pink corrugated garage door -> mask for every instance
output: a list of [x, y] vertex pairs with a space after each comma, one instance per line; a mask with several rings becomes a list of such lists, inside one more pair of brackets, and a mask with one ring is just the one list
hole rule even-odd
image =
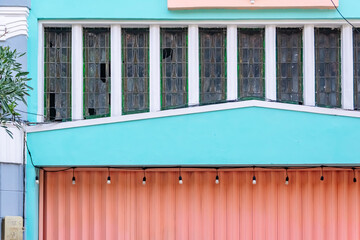
[[219, 171], [220, 185], [215, 184], [215, 171], [182, 170], [183, 184], [178, 184], [178, 172], [169, 170], [147, 171], [147, 186], [142, 185], [143, 171], [111, 171], [111, 185], [106, 184], [107, 170], [76, 169], [76, 186], [71, 183], [72, 171], [42, 174], [40, 189], [40, 239], [54, 240], [58, 239], [81, 240], [97, 239], [146, 240], [228, 240], [236, 239], [251, 240], [295, 240], [300, 239], [309, 240], [313, 239], [320, 240], [360, 240], [360, 183], [353, 183], [353, 172], [348, 170], [334, 170], [324, 171], [325, 181], [320, 182], [320, 170], [296, 171], [289, 171], [290, 183], [285, 185], [285, 172], [273, 170], [256, 171], [257, 185], [252, 184], [252, 170]]

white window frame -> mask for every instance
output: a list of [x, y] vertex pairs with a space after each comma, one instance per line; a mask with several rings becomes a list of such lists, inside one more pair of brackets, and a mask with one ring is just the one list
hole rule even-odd
[[[353, 56], [352, 33], [351, 27], [338, 20], [330, 21], [302, 21], [298, 20], [284, 21], [248, 21], [244, 20], [234, 21], [195, 21], [118, 21], [68, 20], [64, 21], [52, 20], [39, 20], [38, 27], [38, 113], [37, 122], [44, 122], [44, 27], [72, 27], [72, 116], [73, 120], [83, 119], [83, 82], [82, 29], [89, 26], [96, 27], [111, 27], [111, 117], [118, 117], [122, 115], [122, 90], [121, 29], [132, 27], [149, 28], [150, 68], [149, 91], [150, 113], [161, 111], [160, 67], [160, 27], [188, 27], [188, 106], [199, 106], [199, 27], [227, 27], [227, 101], [236, 101], [238, 97], [237, 46], [237, 28], [265, 28], [265, 96], [268, 101], [276, 101], [277, 94], [276, 81], [276, 28], [297, 27], [303, 28], [303, 90], [304, 106], [315, 106], [315, 63], [314, 40], [314, 28], [323, 27], [340, 28], [342, 37], [341, 58], [342, 74], [341, 78], [342, 94], [342, 109], [354, 110], [353, 95]], [[360, 20], [353, 20], [354, 26], [360, 26]]]

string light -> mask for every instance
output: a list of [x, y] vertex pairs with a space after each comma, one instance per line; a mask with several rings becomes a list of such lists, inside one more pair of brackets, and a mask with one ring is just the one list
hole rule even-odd
[[74, 173], [74, 169], [73, 167], [73, 171], [72, 184], [75, 185], [76, 183], [76, 181]]
[[216, 177], [215, 182], [217, 184], [219, 184], [219, 180], [218, 171], [218, 167], [216, 170], [217, 175], [216, 173]]
[[289, 183], [289, 179], [287, 170], [288, 170], [286, 167], [286, 174], [285, 185], [288, 185]]
[[252, 184], [255, 185], [256, 183], [255, 169], [255, 167], [253, 167], [253, 175]]
[[179, 168], [179, 184], [183, 184], [183, 182], [181, 174], [181, 168]]
[[144, 170], [144, 174], [142, 182], [143, 185], [146, 185], [146, 179], [145, 172], [145, 168], [142, 170]]
[[355, 170], [355, 168], [353, 168], [353, 175], [354, 173], [353, 182], [356, 183], [357, 182]]
[[108, 168], [108, 175], [107, 180], [107, 184], [111, 184], [110, 170], [110, 168]]
[[38, 184], [39, 184], [39, 176], [37, 174], [35, 178], [35, 183]]
[[320, 180], [323, 181], [324, 181], [323, 170], [323, 166], [321, 166], [321, 175]]

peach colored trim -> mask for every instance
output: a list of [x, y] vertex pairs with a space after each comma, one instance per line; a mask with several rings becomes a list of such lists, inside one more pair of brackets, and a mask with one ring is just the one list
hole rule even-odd
[[44, 227], [43, 222], [44, 224], [44, 217], [43, 219], [44, 213], [44, 176], [44, 172], [45, 171], [41, 170], [39, 172], [39, 240], [43, 240], [43, 231]]
[[[213, 8], [230, 9], [254, 9], [277, 8], [288, 8], [286, 9], [295, 8], [321, 9], [328, 9], [335, 8], [330, 0], [273, 0], [253, 0], [253, 4], [251, 0], [168, 0], [168, 10], [194, 9], [209, 9]], [[339, 0], [333, 0], [337, 7], [339, 4]]]

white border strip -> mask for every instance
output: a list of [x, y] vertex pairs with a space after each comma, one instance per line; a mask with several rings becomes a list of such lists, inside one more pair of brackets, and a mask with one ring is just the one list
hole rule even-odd
[[[81, 24], [86, 25], [97, 24], [95, 25], [101, 24], [109, 26], [113, 24], [120, 24], [124, 27], [131, 27], [132, 25], [139, 26], [139, 24], [143, 26], [148, 25], [167, 25], [171, 26], [186, 25], [198, 25], [202, 26], [217, 25], [230, 25], [228, 24], [236, 25], [251, 26], [256, 27], [268, 25], [275, 25], [278, 27], [300, 27], [309, 24], [317, 25], [317, 27], [340, 27], [344, 24], [344, 20], [339, 18], [335, 20], [327, 19], [329, 20], [312, 20], [314, 19], [306, 20], [219, 20], [154, 20], [89, 20], [39, 20], [40, 23], [45, 24], [52, 25], [71, 24]], [[356, 26], [360, 26], [360, 19], [352, 19], [351, 23]]]
[[82, 25], [73, 25], [72, 30], [72, 120], [78, 120], [83, 119], [83, 30]]
[[197, 25], [189, 25], [188, 30], [188, 105], [190, 106], [199, 104], [199, 90], [200, 92], [199, 85], [200, 80], [199, 75], [199, 30]]
[[227, 54], [227, 100], [237, 100], [238, 96], [238, 87], [237, 66], [237, 50], [238, 52], [237, 45], [237, 26], [235, 25], [228, 25], [227, 28], [227, 50], [226, 48]]
[[304, 104], [310, 106], [315, 106], [315, 48], [314, 25], [305, 25], [303, 32], [303, 77], [303, 96]]
[[342, 93], [341, 100], [343, 109], [352, 110], [354, 109], [354, 96], [353, 83], [354, 79], [353, 56], [353, 30], [352, 26], [348, 25], [343, 25], [342, 29], [341, 40], [341, 85]]
[[265, 27], [265, 99], [275, 101], [277, 97], [277, 91], [276, 87], [277, 83], [276, 74], [276, 62], [277, 64], [276, 57], [276, 26], [274, 25], [269, 25]]
[[121, 29], [120, 25], [112, 25], [111, 28], [111, 117], [122, 115], [122, 80], [121, 76], [122, 72], [121, 66], [122, 68], [121, 53], [122, 55], [121, 48]]
[[37, 82], [37, 92], [38, 96], [37, 109], [37, 122], [43, 122], [44, 120], [44, 116], [43, 118], [44, 112], [44, 28], [43, 26], [40, 22], [38, 25], [38, 60], [37, 77], [38, 75]]
[[202, 113], [225, 110], [253, 107], [257, 107], [273, 109], [294, 111], [310, 113], [330, 115], [339, 116], [360, 118], [360, 112], [356, 111], [350, 111], [339, 109], [334, 109], [290, 104], [274, 102], [268, 102], [256, 100], [251, 100], [249, 101], [235, 102], [202, 106], [178, 109], [155, 112], [143, 113], [113, 117], [68, 122], [58, 123], [51, 123], [27, 127], [27, 132], [37, 132], [72, 128], [114, 123], [157, 118]]
[[151, 25], [149, 31], [149, 37], [150, 41], [149, 45], [150, 59], [150, 73], [149, 88], [149, 92], [150, 112], [156, 112], [161, 110], [161, 106], [160, 99], [161, 95], [160, 84], [160, 25]]

